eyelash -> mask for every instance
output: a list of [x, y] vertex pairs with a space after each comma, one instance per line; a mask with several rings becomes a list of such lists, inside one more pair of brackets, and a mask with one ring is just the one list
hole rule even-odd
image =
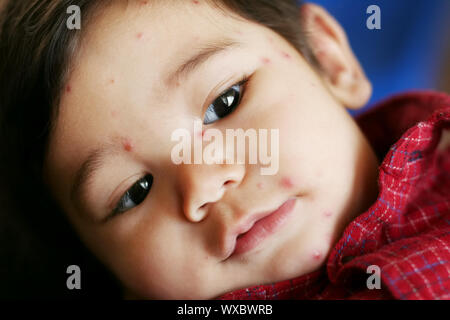
[[[125, 211], [123, 208], [127, 200], [134, 201], [130, 199], [130, 193], [132, 189], [140, 184], [142, 185], [144, 179], [150, 176], [151, 177], [149, 185], [149, 189], [145, 195], [143, 200], [137, 204], [135, 207], [139, 206], [140, 203], [144, 201], [151, 189], [153, 182], [153, 176], [149, 174], [146, 174], [135, 182], [122, 196], [119, 200], [115, 207], [110, 213], [103, 221], [106, 222], [114, 217], [133, 209], [134, 207]], [[207, 111], [214, 103], [217, 100], [226, 93], [228, 93], [233, 87], [238, 86], [241, 88], [240, 95], [237, 104], [230, 113], [225, 116], [227, 116], [233, 112], [242, 102], [245, 94], [250, 76], [244, 75], [240, 81], [228, 88], [216, 97], [211, 104], [209, 104]], [[223, 118], [224, 117], [217, 119], [217, 121]], [[128, 197], [128, 199], [125, 198]]]
[[[205, 116], [203, 124], [207, 125], [217, 121], [229, 115], [242, 103], [248, 84], [248, 82], [250, 78], [250, 76], [246, 75], [244, 75], [239, 82], [236, 83], [221, 93], [209, 104], [207, 109], [205, 112]], [[211, 112], [209, 112], [210, 109], [214, 104], [218, 100], [236, 86], [238, 86], [240, 90], [239, 93], [239, 97], [235, 106], [225, 115], [221, 117], [216, 117], [217, 119], [208, 123], [206, 123], [206, 119]], [[223, 99], [221, 103], [224, 103]]]

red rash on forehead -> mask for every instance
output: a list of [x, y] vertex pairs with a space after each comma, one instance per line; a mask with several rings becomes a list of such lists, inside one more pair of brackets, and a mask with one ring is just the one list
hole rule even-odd
[[283, 177], [280, 182], [280, 185], [284, 188], [288, 188], [286, 189], [292, 188], [294, 184], [293, 185], [293, 180], [291, 178], [287, 177]]

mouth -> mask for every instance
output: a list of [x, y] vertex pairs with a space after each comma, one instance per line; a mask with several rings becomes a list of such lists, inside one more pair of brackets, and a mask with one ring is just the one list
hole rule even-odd
[[253, 215], [249, 221], [240, 226], [234, 234], [233, 232], [231, 241], [235, 241], [231, 251], [224, 260], [247, 253], [261, 244], [265, 240], [273, 234], [277, 232], [280, 228], [287, 221], [295, 206], [297, 198], [290, 198], [273, 211], [268, 211]]

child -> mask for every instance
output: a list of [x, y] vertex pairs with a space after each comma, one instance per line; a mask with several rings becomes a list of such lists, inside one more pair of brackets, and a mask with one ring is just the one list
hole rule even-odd
[[[371, 86], [349, 46], [343, 29], [322, 7], [304, 3], [298, 11], [294, 1], [153, 1], [76, 1], [38, 0], [34, 1], [10, 1], [3, 10], [1, 42], [1, 101], [2, 139], [6, 141], [11, 164], [27, 174], [30, 182], [47, 189], [84, 244], [121, 282], [125, 298], [153, 299], [280, 298], [336, 299], [357, 298], [441, 299], [450, 298], [449, 151], [445, 130], [450, 124], [450, 97], [434, 92], [404, 94], [387, 101], [355, 122], [344, 108], [361, 109], [371, 96]], [[174, 163], [172, 133], [182, 127], [192, 133], [194, 141], [207, 141], [207, 130], [275, 129], [279, 130], [278, 171], [271, 175], [260, 175], [263, 164], [233, 161], [218, 163]], [[76, 4], [81, 10], [81, 30], [66, 28], [67, 6]], [[382, 285], [370, 290], [367, 267], [378, 267]], [[218, 158], [229, 160], [231, 152], [227, 145]], [[193, 130], [195, 121], [204, 122], [200, 132]]]

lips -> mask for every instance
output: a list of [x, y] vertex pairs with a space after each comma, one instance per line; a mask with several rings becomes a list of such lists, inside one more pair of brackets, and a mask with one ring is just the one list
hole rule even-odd
[[278, 230], [286, 221], [292, 212], [296, 202], [296, 198], [290, 198], [279, 207], [273, 211], [267, 211], [253, 215], [233, 233], [229, 237], [229, 247], [231, 247], [225, 260], [235, 256], [241, 255], [251, 250], [256, 247], [267, 238]]

